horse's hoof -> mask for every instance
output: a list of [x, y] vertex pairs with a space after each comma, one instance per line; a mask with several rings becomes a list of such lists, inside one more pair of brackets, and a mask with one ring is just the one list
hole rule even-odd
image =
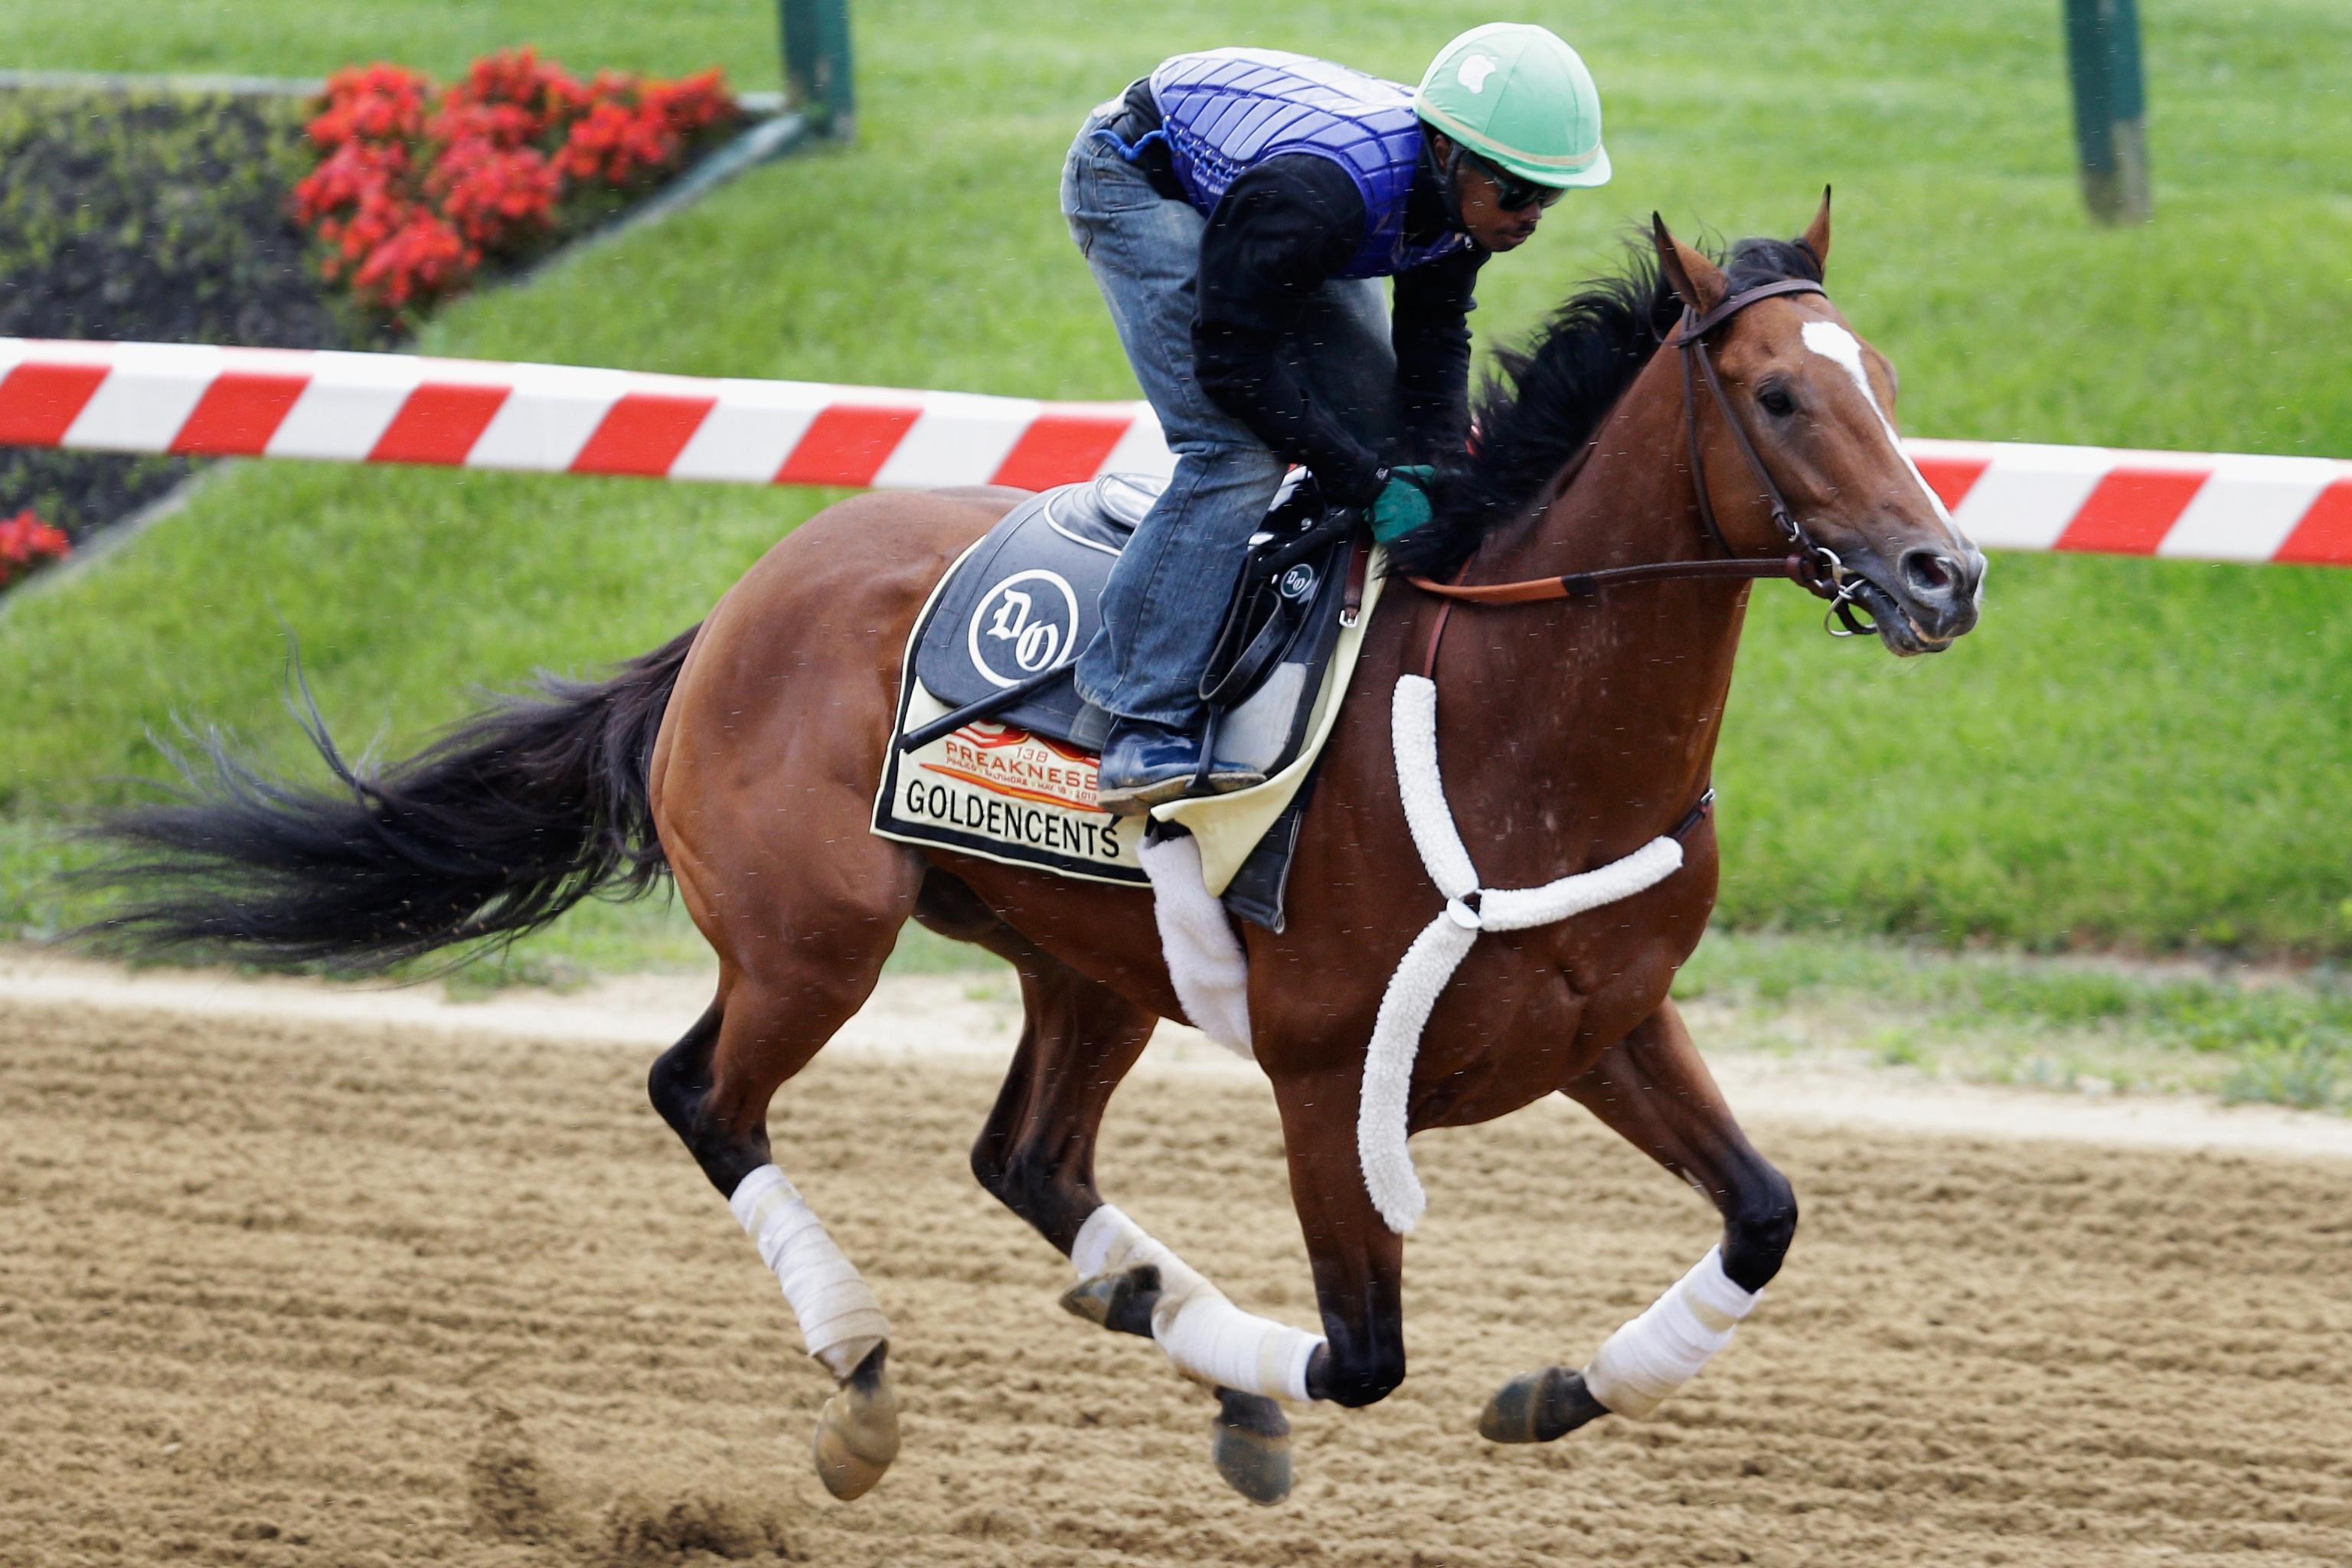
[[1148, 1338], [1152, 1336], [1151, 1316], [1161, 1285], [1156, 1266], [1140, 1265], [1124, 1271], [1098, 1275], [1081, 1281], [1059, 1298], [1064, 1309], [1098, 1326]]
[[1477, 1431], [1487, 1440], [1501, 1444], [1541, 1443], [1554, 1440], [1609, 1412], [1586, 1388], [1581, 1373], [1554, 1366], [1509, 1381], [1490, 1398], [1480, 1415]]
[[845, 1502], [862, 1496], [878, 1482], [899, 1449], [898, 1407], [895, 1394], [883, 1375], [879, 1349], [828, 1399], [821, 1410], [814, 1434], [814, 1457], [818, 1474], [830, 1494]]
[[1249, 1500], [1265, 1506], [1281, 1502], [1289, 1495], [1293, 1486], [1290, 1426], [1279, 1405], [1273, 1398], [1217, 1389], [1221, 1410], [1212, 1420], [1212, 1453], [1217, 1470], [1231, 1487]]

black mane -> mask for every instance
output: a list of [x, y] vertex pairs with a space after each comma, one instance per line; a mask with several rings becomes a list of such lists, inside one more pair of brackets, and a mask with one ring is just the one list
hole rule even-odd
[[[1539, 489], [1583, 448], [1636, 375], [1675, 329], [1681, 309], [1645, 237], [1631, 249], [1630, 266], [1622, 276], [1593, 279], [1558, 309], [1526, 349], [1503, 352], [1475, 402], [1475, 448], [1459, 459], [1443, 465], [1434, 486], [1435, 520], [1391, 546], [1391, 564], [1400, 572], [1440, 577], [1455, 570], [1493, 527], [1520, 513]], [[1802, 243], [1750, 237], [1734, 244], [1723, 264], [1734, 291], [1789, 278], [1821, 279], [1821, 265]]]

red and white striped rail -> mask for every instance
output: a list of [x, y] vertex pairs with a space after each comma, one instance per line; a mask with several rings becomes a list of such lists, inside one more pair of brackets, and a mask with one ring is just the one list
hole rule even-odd
[[1129, 404], [1058, 404], [1015, 398], [775, 381], [695, 378], [583, 367], [436, 359], [394, 354], [0, 339], [0, 443], [110, 451], [290, 458], [762, 483], [897, 488], [994, 482], [1034, 488], [1114, 470], [1166, 472], [1172, 464], [1148, 406]]
[[[1150, 407], [1139, 403], [1071, 403], [793, 382], [693, 378], [590, 368], [344, 353], [0, 339], [0, 443], [94, 450], [273, 457], [765, 483], [907, 489], [990, 482], [1034, 488], [1110, 471], [1166, 472], [1172, 463]], [[2224, 561], [2352, 564], [2352, 462], [2305, 458], [2188, 454], [2036, 445], [1914, 440], [1906, 443], [1925, 475], [1982, 546], [2102, 552]]]

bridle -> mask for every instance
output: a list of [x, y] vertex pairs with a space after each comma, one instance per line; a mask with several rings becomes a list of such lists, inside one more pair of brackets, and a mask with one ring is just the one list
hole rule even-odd
[[[1704, 336], [1714, 327], [1761, 299], [1795, 294], [1826, 295], [1821, 282], [1792, 278], [1765, 284], [1731, 295], [1702, 317], [1685, 307], [1681, 325], [1670, 342], [1683, 353], [1685, 424], [1698, 510], [1706, 531], [1727, 557], [1734, 554], [1716, 519], [1701, 454], [1696, 381], [1704, 379], [1724, 424], [1730, 429], [1754, 479], [1767, 499], [1773, 521], [1802, 570], [1788, 573], [1830, 604], [1823, 624], [1832, 636], [1849, 637], [1874, 634], [1875, 627], [1857, 618], [1853, 606], [1863, 580], [1848, 570], [1835, 552], [1811, 537], [1796, 519], [1740, 419], [1737, 417], [1715, 368]], [[1832, 616], [1843, 629], [1828, 626]]]
[[[1749, 306], [1768, 298], [1799, 294], [1826, 295], [1820, 281], [1790, 278], [1733, 293], [1703, 314], [1685, 306], [1678, 329], [1666, 342], [1682, 353], [1685, 429], [1700, 519], [1724, 559], [1646, 563], [1494, 584], [1465, 586], [1413, 575], [1406, 580], [1445, 601], [1431, 634], [1423, 674], [1431, 676], [1448, 615], [1454, 602], [1499, 606], [1571, 599], [1589, 601], [1609, 587], [1669, 580], [1792, 580], [1829, 603], [1823, 626], [1835, 637], [1870, 636], [1877, 628], [1855, 615], [1855, 598], [1864, 583], [1827, 547], [1812, 538], [1797, 520], [1725, 393], [1706, 343], [1706, 334]], [[1736, 557], [1716, 518], [1702, 456], [1698, 386], [1705, 383], [1720, 417], [1731, 432], [1789, 552], [1777, 561]], [[1571, 479], [1593, 449], [1589, 446], [1563, 478]]]

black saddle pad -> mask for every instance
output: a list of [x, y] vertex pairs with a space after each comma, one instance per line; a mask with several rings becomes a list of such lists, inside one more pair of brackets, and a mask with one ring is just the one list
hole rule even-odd
[[[950, 707], [959, 708], [1074, 661], [1101, 628], [1098, 598], [1119, 553], [1165, 484], [1150, 477], [1114, 475], [1050, 489], [1013, 508], [955, 568], [923, 628], [916, 656], [916, 674], [927, 690]], [[1091, 748], [1099, 746], [1103, 723], [1064, 676], [990, 716], [992, 721]]]

